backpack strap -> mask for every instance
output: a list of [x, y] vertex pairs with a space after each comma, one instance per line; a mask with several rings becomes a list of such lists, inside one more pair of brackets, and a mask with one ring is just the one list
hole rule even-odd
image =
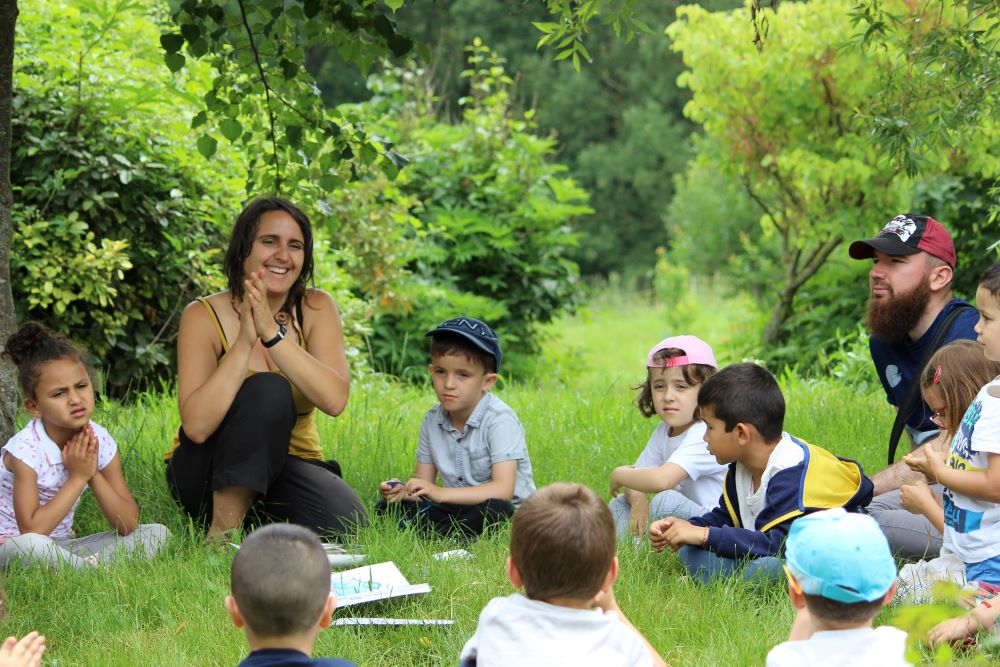
[[931, 357], [939, 348], [944, 337], [953, 323], [961, 313], [973, 307], [966, 305], [960, 305], [950, 312], [938, 328], [933, 339], [918, 367], [904, 402], [897, 412], [890, 436], [888, 454], [888, 466], [893, 464], [899, 440], [905, 426], [907, 418], [916, 407], [920, 397], [920, 383], [925, 368]]

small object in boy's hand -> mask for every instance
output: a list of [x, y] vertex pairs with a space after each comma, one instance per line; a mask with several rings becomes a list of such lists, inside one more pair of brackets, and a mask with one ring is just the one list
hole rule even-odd
[[391, 480], [386, 482], [386, 483], [390, 488], [398, 486], [403, 486], [403, 483], [397, 480]]

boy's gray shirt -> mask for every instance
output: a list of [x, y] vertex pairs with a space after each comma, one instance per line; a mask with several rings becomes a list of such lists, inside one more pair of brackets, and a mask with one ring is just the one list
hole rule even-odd
[[510, 460], [518, 460], [513, 502], [516, 506], [535, 490], [531, 465], [526, 445], [524, 430], [514, 411], [500, 399], [487, 391], [478, 403], [466, 423], [464, 433], [460, 433], [451, 423], [446, 412], [439, 403], [427, 412], [421, 425], [417, 453], [417, 462], [435, 465], [445, 487], [466, 487], [477, 486], [492, 481], [492, 464]]

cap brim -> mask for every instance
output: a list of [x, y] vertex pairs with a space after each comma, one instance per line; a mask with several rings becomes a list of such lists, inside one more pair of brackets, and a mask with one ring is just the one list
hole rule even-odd
[[875, 250], [894, 256], [910, 255], [920, 251], [902, 242], [897, 237], [893, 236], [886, 236], [852, 242], [849, 248], [849, 254], [852, 259], [868, 259], [872, 258]]
[[498, 368], [499, 362], [494, 351], [488, 347], [488, 345], [476, 337], [464, 331], [455, 329], [438, 327], [425, 333], [425, 337], [429, 337], [439, 333], [444, 333], [456, 335], [465, 339], [484, 352], [493, 357]]

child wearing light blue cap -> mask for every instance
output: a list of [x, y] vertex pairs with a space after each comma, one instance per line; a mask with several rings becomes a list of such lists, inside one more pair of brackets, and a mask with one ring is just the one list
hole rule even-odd
[[890, 626], [872, 627], [872, 621], [881, 609], [895, 595], [897, 569], [887, 541], [876, 521], [869, 516], [835, 508], [799, 518], [791, 526], [785, 548], [785, 572], [787, 576], [789, 597], [796, 613], [789, 640], [773, 648], [767, 656], [767, 667], [801, 666], [820, 667], [839, 665], [893, 667], [912, 664], [905, 660], [906, 632]]

